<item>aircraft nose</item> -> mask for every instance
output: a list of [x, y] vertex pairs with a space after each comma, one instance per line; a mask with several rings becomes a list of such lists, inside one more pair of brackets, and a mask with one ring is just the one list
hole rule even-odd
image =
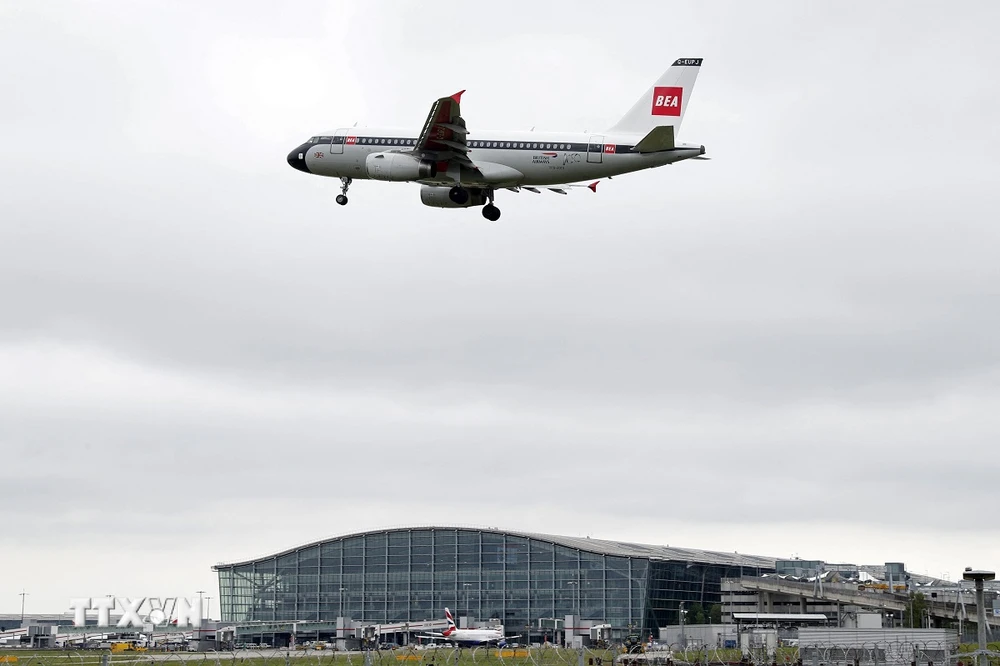
[[287, 161], [290, 166], [298, 170], [308, 173], [311, 173], [306, 163], [305, 157], [307, 148], [306, 143], [290, 151], [287, 157]]

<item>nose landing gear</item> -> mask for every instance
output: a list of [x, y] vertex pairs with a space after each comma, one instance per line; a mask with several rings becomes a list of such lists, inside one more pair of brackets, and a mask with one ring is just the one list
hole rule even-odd
[[336, 203], [342, 206], [346, 205], [348, 201], [347, 193], [352, 182], [352, 180], [349, 176], [340, 178], [342, 185], [342, 193], [336, 197]]

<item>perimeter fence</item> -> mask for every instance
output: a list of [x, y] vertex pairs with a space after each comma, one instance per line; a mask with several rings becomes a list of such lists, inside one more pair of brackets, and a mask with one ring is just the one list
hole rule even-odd
[[162, 652], [52, 651], [33, 653], [24, 652], [0, 654], [0, 666], [548, 666], [949, 666], [1000, 666], [1000, 644], [990, 644], [990, 650], [980, 652], [969, 646], [929, 642], [924, 644], [885, 641], [851, 646], [825, 645], [752, 649], [745, 652], [730, 648], [685, 649], [678, 645], [666, 645], [644, 652], [625, 652], [622, 647], [603, 649], [546, 646], [498, 649], [494, 647], [378, 650], [343, 652], [329, 650], [281, 649], [198, 652]]

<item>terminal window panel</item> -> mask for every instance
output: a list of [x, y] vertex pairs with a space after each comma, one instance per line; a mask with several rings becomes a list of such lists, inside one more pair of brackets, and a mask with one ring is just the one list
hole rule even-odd
[[457, 562], [459, 569], [464, 568], [468, 569], [473, 568], [478, 569], [480, 565], [480, 550], [479, 535], [476, 533], [460, 533], [457, 547]]
[[442, 591], [438, 590], [431, 593], [431, 614], [423, 616], [415, 616], [411, 619], [427, 619], [440, 617], [442, 608], [448, 606], [459, 616], [469, 614], [469, 609], [465, 602], [465, 596], [456, 597], [453, 591]]
[[504, 596], [502, 590], [485, 590], [480, 596], [480, 601], [479, 609], [482, 619], [503, 617], [503, 604]]
[[434, 542], [434, 532], [426, 530], [418, 530], [404, 533], [398, 533], [390, 535], [390, 544], [402, 543], [407, 537], [411, 546], [432, 546]]
[[563, 546], [556, 546], [555, 551], [555, 569], [561, 571], [570, 571], [574, 572], [579, 570], [580, 552]]
[[298, 555], [298, 567], [300, 573], [314, 573], [318, 574], [320, 552], [319, 548], [315, 546], [302, 551]]
[[220, 611], [223, 618], [230, 618], [234, 617], [233, 600], [234, 600], [233, 587], [233, 573], [231, 569], [221, 569], [219, 573], [220, 605]]
[[531, 589], [536, 590], [546, 589], [550, 590], [554, 589], [554, 571], [550, 570], [541, 570], [533, 569], [530, 573], [529, 583]]
[[342, 541], [335, 541], [322, 544], [320, 547], [320, 556], [324, 567], [333, 560], [339, 561], [342, 556], [343, 550], [343, 545]]
[[366, 570], [372, 572], [384, 571], [386, 565], [387, 549], [387, 540], [386, 535], [367, 535], [365, 538], [365, 544], [364, 553]]
[[533, 591], [530, 601], [530, 612], [533, 619], [544, 617], [555, 617], [555, 607], [554, 594], [552, 589], [542, 590]]
[[251, 610], [251, 620], [257, 620], [272, 621], [276, 619], [275, 615], [276, 603], [276, 561], [273, 557], [254, 564], [252, 578], [253, 602]]
[[448, 573], [457, 571], [457, 552], [454, 543], [444, 547], [444, 552], [439, 546], [435, 546], [432, 557], [433, 561], [433, 570], [437, 573]]
[[542, 541], [532, 540], [529, 545], [529, 560], [531, 568], [548, 569], [552, 569], [554, 561], [554, 545]]

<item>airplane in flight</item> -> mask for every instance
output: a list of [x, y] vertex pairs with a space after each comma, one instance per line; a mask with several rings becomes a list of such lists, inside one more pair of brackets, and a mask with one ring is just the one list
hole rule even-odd
[[348, 190], [354, 179], [420, 183], [420, 199], [424, 205], [446, 208], [483, 206], [482, 215], [491, 222], [499, 219], [500, 211], [493, 201], [498, 189], [539, 193], [541, 187], [563, 195], [572, 187], [587, 187], [596, 193], [597, 180], [690, 159], [706, 159], [704, 145], [680, 143], [676, 140], [703, 58], [683, 58], [676, 60], [615, 125], [600, 133], [489, 131], [469, 131], [459, 109], [463, 91], [436, 100], [420, 131], [390, 128], [344, 128], [313, 137], [290, 152], [286, 159], [291, 167], [312, 174], [339, 178], [343, 187], [335, 202], [346, 206]]
[[442, 632], [430, 632], [426, 634], [421, 634], [420, 637], [436, 640], [449, 641], [459, 645], [477, 645], [495, 643], [500, 647], [506, 647], [506, 638], [500, 629], [457, 629], [450, 610], [446, 606], [445, 613], [448, 625], [447, 629]]

